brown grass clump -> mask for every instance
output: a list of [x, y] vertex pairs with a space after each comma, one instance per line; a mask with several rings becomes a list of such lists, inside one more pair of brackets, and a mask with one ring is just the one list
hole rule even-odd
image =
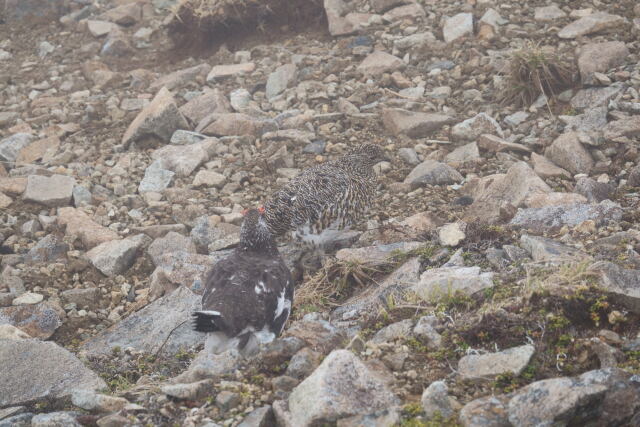
[[338, 305], [338, 301], [352, 294], [354, 289], [364, 287], [375, 281], [374, 277], [385, 271], [383, 269], [352, 261], [347, 262], [329, 259], [324, 266], [294, 291], [295, 306], [312, 309], [318, 309]]
[[555, 97], [557, 93], [572, 86], [576, 80], [577, 75], [569, 59], [563, 57], [550, 48], [532, 44], [529, 44], [523, 48], [512, 53], [511, 58], [506, 68], [506, 89], [500, 97], [503, 105], [515, 104], [520, 107], [531, 105], [542, 93], [549, 99]]
[[179, 0], [178, 4], [173, 9], [173, 16], [168, 26], [171, 35], [179, 45], [219, 45], [228, 41], [237, 39], [247, 35], [257, 33], [263, 35], [279, 30], [283, 26], [292, 31], [300, 30], [305, 31], [319, 23], [324, 26], [326, 20], [322, 0]]

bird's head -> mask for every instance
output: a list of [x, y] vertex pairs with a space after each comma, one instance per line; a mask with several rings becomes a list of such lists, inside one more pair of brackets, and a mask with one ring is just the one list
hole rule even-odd
[[390, 160], [385, 151], [381, 146], [374, 144], [363, 144], [356, 147], [352, 152], [352, 154], [362, 158], [363, 161], [370, 165], [374, 165], [382, 161], [390, 161]]
[[265, 208], [261, 206], [260, 208], [249, 209], [242, 212], [244, 217], [240, 232], [240, 246], [245, 249], [250, 250], [269, 249], [275, 246], [275, 241], [273, 236], [264, 217], [265, 213]]

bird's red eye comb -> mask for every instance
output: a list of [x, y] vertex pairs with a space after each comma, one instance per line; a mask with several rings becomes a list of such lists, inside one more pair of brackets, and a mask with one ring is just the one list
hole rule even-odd
[[264, 206], [260, 206], [258, 209], [258, 211], [260, 214], [264, 214], [265, 213], [265, 209]]

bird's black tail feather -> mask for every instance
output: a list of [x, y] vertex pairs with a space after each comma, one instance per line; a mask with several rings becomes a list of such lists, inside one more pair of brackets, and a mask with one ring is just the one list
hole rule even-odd
[[214, 332], [222, 330], [222, 324], [223, 322], [220, 313], [213, 311], [197, 311], [192, 313], [193, 320], [192, 325], [194, 330], [200, 332]]

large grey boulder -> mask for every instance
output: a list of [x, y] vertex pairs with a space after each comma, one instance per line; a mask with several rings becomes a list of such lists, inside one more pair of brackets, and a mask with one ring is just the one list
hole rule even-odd
[[34, 339], [16, 340], [8, 340], [0, 339], [0, 399], [0, 407], [30, 404], [43, 400], [57, 400], [69, 397], [74, 389], [80, 389], [93, 390], [106, 388], [106, 384], [98, 375], [87, 368], [72, 353], [52, 342], [46, 342]]
[[635, 375], [618, 368], [608, 368], [588, 372], [576, 377], [566, 377], [546, 379], [532, 383], [510, 394], [486, 397], [471, 401], [462, 408], [459, 419], [464, 427], [479, 426], [489, 426], [493, 427], [524, 426], [596, 425], [619, 426], [635, 425], [640, 415], [640, 382]]
[[371, 414], [388, 408], [398, 404], [398, 399], [391, 391], [383, 380], [374, 374], [359, 358], [349, 351], [345, 350], [335, 350], [326, 357], [316, 371], [293, 390], [289, 399], [289, 408], [291, 424], [295, 426], [308, 426], [334, 422], [338, 420], [356, 415]]
[[511, 373], [517, 376], [521, 373], [528, 364], [536, 349], [531, 345], [524, 345], [507, 349], [500, 352], [465, 356], [458, 362], [458, 371], [462, 378], [467, 379], [487, 379], [492, 380], [494, 376], [506, 373]]
[[192, 312], [200, 308], [200, 297], [182, 286], [174, 292], [155, 301], [84, 343], [81, 348], [81, 353], [90, 356], [110, 354], [113, 347], [131, 348], [149, 353], [155, 353], [166, 340], [161, 354], [174, 354], [182, 348], [189, 348], [204, 342], [204, 334], [193, 331], [189, 322], [179, 325], [189, 319]]
[[601, 278], [601, 285], [605, 290], [611, 294], [612, 298], [620, 303], [630, 310], [636, 313], [640, 313], [640, 270], [625, 269], [611, 262], [605, 261], [600, 261], [590, 265], [589, 270], [598, 273]]

